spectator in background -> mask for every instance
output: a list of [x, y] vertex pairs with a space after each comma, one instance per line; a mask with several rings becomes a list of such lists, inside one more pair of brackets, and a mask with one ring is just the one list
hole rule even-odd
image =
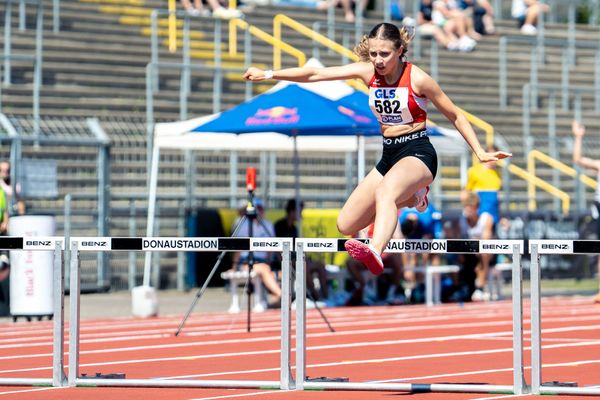
[[474, 31], [472, 22], [459, 8], [454, 0], [435, 0], [433, 3], [432, 18], [433, 23], [442, 28], [447, 35], [451, 35], [458, 39], [458, 50], [465, 52], [471, 51], [475, 48], [480, 35]]
[[[7, 201], [7, 197], [2, 189], [0, 189], [0, 236], [6, 236], [8, 232], [9, 213], [8, 211], [9, 207], [9, 203]], [[2, 251], [0, 254], [0, 281], [2, 281], [8, 277], [10, 269], [10, 264], [7, 251]]]
[[367, 0], [323, 0], [318, 3], [317, 6], [318, 9], [324, 10], [331, 7], [336, 7], [341, 4], [344, 14], [345, 21], [349, 23], [354, 23], [356, 17], [354, 8], [357, 7], [358, 2], [361, 2], [362, 9], [363, 13], [365, 12], [369, 1]]
[[[314, 301], [321, 300], [325, 301], [328, 297], [327, 276], [324, 264], [321, 262], [313, 260], [307, 256], [306, 259], [307, 283], [307, 288]], [[286, 215], [274, 224], [275, 237], [289, 237], [294, 238], [298, 237], [298, 230], [296, 224], [297, 220], [296, 199], [291, 199], [287, 201], [285, 209]], [[318, 278], [320, 295], [317, 291], [314, 284], [314, 276]], [[305, 203], [300, 202], [300, 212], [301, 214]]]
[[[463, 213], [459, 221], [460, 227], [461, 237], [468, 239], [488, 240], [492, 238], [494, 230], [494, 224], [492, 215], [486, 211], [480, 211], [479, 196], [475, 192], [470, 192], [464, 197], [463, 204]], [[491, 265], [494, 261], [492, 254], [465, 254], [464, 261], [461, 271], [463, 285], [466, 284], [468, 291], [471, 295], [471, 300], [476, 301], [485, 301], [490, 300], [490, 295], [487, 289], [487, 283], [489, 270]]]
[[[597, 235], [600, 240], [600, 161], [582, 156], [582, 142], [585, 135], [585, 126], [578, 121], [574, 120], [572, 123], [572, 133], [574, 137], [573, 156], [573, 162], [578, 165], [588, 169], [594, 171], [598, 185], [595, 192], [592, 216], [596, 219], [597, 227]], [[595, 303], [600, 303], [600, 290], [594, 299]], [[597, 266], [599, 279], [600, 277], [600, 256], [598, 256], [598, 264]]]
[[[219, 0], [205, 0], [212, 11], [213, 16], [219, 18], [228, 19], [239, 18], [243, 16], [243, 13], [239, 10], [226, 8], [227, 4], [220, 3]], [[190, 0], [181, 0], [181, 3], [185, 11], [192, 16], [207, 16], [211, 15], [211, 12], [204, 7], [203, 0], [193, 0], [193, 6]]]
[[[430, 201], [426, 210], [420, 213], [413, 208], [404, 208], [401, 213], [399, 219], [402, 236], [407, 239], [439, 239], [442, 235], [442, 229], [441, 214]], [[440, 265], [440, 259], [438, 254], [423, 253], [419, 254], [413, 253], [402, 253], [403, 264], [404, 268], [405, 292], [407, 299], [411, 297], [411, 293], [417, 285], [417, 275], [412, 268], [419, 266]]]
[[432, 19], [433, 7], [433, 0], [421, 0], [420, 7], [418, 15], [417, 28], [420, 34], [426, 37], [434, 37], [439, 44], [449, 50], [459, 50], [459, 42], [457, 37], [452, 34], [448, 34], [439, 26], [433, 23]]
[[[501, 177], [497, 169], [497, 162], [493, 162], [479, 163], [469, 168], [467, 178], [465, 189], [462, 194], [462, 199], [465, 199], [469, 192], [475, 192], [479, 195], [480, 205], [479, 213], [487, 212], [492, 215], [494, 224], [498, 222], [500, 217], [499, 206], [499, 200], [498, 195], [502, 185]], [[487, 151], [497, 151], [497, 148], [493, 145], [487, 147]]]
[[[11, 168], [9, 160], [2, 160], [0, 163], [0, 189], [3, 191], [6, 198], [5, 201], [7, 206], [11, 212], [11, 214], [24, 215], [25, 213], [25, 205], [24, 201], [20, 197], [21, 188], [18, 183], [15, 185], [14, 190], [11, 184]], [[15, 194], [16, 201], [14, 210], [10, 210], [12, 197]]]
[[[257, 213], [257, 218], [247, 218], [242, 221], [242, 217], [246, 215], [247, 205], [246, 200], [240, 205], [238, 218], [233, 225], [236, 227], [241, 223], [235, 237], [249, 237], [249, 228], [250, 220], [252, 220], [252, 237], [274, 237], [274, 228], [271, 222], [264, 218], [265, 213], [264, 206], [261, 200], [257, 198], [254, 202]], [[253, 251], [254, 261], [252, 270], [260, 277], [263, 284], [269, 290], [273, 296], [271, 303], [273, 305], [279, 305], [281, 298], [281, 289], [271, 268], [270, 264], [273, 259], [271, 253]], [[248, 270], [248, 263], [249, 251], [233, 253], [232, 262], [232, 269], [237, 270]], [[254, 289], [259, 291], [259, 288]]]
[[474, 30], [481, 35], [486, 34], [495, 34], [494, 18], [493, 20], [494, 12], [493, 8], [488, 0], [459, 0], [459, 5], [460, 7], [466, 15], [472, 17]]
[[538, 0], [513, 0], [512, 4], [511, 13], [512, 17], [518, 21], [522, 34], [532, 35], [536, 34], [537, 30], [536, 26], [538, 18], [541, 13], [547, 12], [551, 9], [548, 4], [542, 3]]

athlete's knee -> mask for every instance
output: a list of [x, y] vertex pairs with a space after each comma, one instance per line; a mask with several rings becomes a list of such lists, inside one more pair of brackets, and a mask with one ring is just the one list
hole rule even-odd
[[355, 232], [352, 231], [352, 227], [350, 223], [348, 223], [345, 219], [340, 216], [339, 215], [336, 222], [337, 228], [340, 233], [344, 235], [353, 235]]

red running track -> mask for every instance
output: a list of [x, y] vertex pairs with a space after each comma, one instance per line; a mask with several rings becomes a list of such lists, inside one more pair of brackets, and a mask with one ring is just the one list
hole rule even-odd
[[[307, 320], [307, 376], [312, 377], [348, 377], [351, 382], [439, 383], [512, 385], [512, 315], [510, 301], [488, 303], [452, 304], [428, 308], [424, 306], [395, 306], [324, 309], [336, 332], [331, 334], [317, 312], [310, 309]], [[252, 313], [252, 333], [246, 333], [246, 315], [197, 313], [190, 319], [179, 337], [173, 336], [182, 316], [168, 316], [151, 319], [126, 318], [103, 320], [87, 320], [82, 315], [81, 336], [80, 372], [90, 375], [97, 373], [125, 373], [128, 378], [230, 380], [279, 380], [279, 357], [280, 335], [279, 312]], [[600, 386], [600, 308], [588, 297], [544, 298], [542, 302], [542, 381], [572, 381], [581, 386]], [[180, 400], [203, 399], [388, 399], [392, 396], [408, 395], [402, 392], [349, 392], [317, 391], [295, 392], [238, 389], [118, 388], [61, 388], [0, 386], [0, 398], [36, 400], [59, 399], [98, 400], [115, 399], [140, 400], [159, 399]], [[0, 378], [50, 378], [52, 359], [51, 322], [21, 322], [0, 324]], [[467, 394], [426, 393], [409, 395], [411, 399], [496, 399], [529, 397], [494, 394]], [[529, 314], [525, 303], [525, 372], [529, 383]]]

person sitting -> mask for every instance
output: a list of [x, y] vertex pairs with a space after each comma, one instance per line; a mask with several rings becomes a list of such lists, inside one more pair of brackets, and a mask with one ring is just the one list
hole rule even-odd
[[417, 27], [419, 33], [425, 37], [434, 37], [439, 44], [449, 50], [459, 50], [459, 45], [458, 38], [452, 34], [447, 33], [439, 26], [433, 23], [432, 19], [433, 7], [433, 0], [421, 0], [420, 6], [418, 14]]
[[[325, 266], [322, 262], [314, 260], [307, 256], [305, 257], [306, 263], [306, 280], [308, 292], [314, 301], [320, 300], [324, 301], [329, 297], [327, 282], [327, 275]], [[298, 230], [296, 225], [297, 221], [297, 211], [301, 214], [304, 207], [304, 203], [300, 202], [299, 210], [297, 210], [296, 203], [296, 199], [289, 199], [286, 204], [285, 209], [285, 216], [277, 221], [274, 226], [274, 229], [276, 237], [285, 237], [298, 238]], [[319, 286], [319, 291], [316, 290], [314, 282], [315, 276], [318, 280]]]
[[[436, 209], [434, 205], [430, 202], [424, 212], [420, 213], [415, 208], [407, 208], [403, 209], [399, 217], [401, 232], [404, 238], [411, 239], [440, 239], [442, 235], [441, 213]], [[414, 297], [412, 292], [417, 286], [417, 278], [418, 274], [414, 271], [414, 267], [433, 265], [440, 265], [440, 258], [438, 254], [423, 253], [418, 255], [414, 253], [402, 253], [404, 269], [405, 293], [407, 299]]]
[[476, 40], [480, 38], [480, 35], [474, 31], [472, 22], [466, 15], [461, 12], [453, 1], [449, 0], [435, 0], [433, 4], [432, 21], [446, 32], [447, 34], [457, 38], [458, 42], [458, 46], [457, 50], [468, 52], [473, 50], [477, 44]]
[[494, 10], [488, 0], [460, 0], [459, 5], [460, 7], [467, 16], [471, 16], [473, 23], [474, 29], [477, 33], [490, 35], [495, 33], [494, 18]]
[[[480, 211], [480, 202], [478, 194], [470, 191], [465, 197], [463, 203], [463, 212], [459, 221], [461, 234], [462, 238], [485, 240], [492, 239], [494, 231], [494, 220], [492, 215], [487, 211]], [[466, 254], [464, 257], [465, 262], [463, 266], [465, 279], [471, 294], [471, 300], [476, 301], [490, 300], [490, 295], [487, 289], [487, 283], [489, 270], [495, 259], [492, 254]], [[470, 277], [474, 271], [474, 280]]]
[[550, 6], [537, 0], [513, 0], [512, 4], [511, 13], [512, 17], [517, 20], [522, 34], [535, 35], [537, 32], [536, 24], [538, 19], [541, 14], [550, 10]]
[[[243, 201], [243, 205], [239, 209], [239, 216], [233, 226], [238, 227], [235, 237], [250, 237], [249, 233], [250, 221], [252, 224], [252, 237], [273, 237], [274, 228], [271, 222], [264, 218], [265, 212], [263, 202], [259, 199], [255, 199], [254, 204], [257, 214], [256, 218], [245, 217], [247, 219], [242, 219], [247, 210], [248, 203]], [[281, 295], [281, 289], [271, 268], [272, 257], [272, 253], [253, 251], [253, 264], [252, 269], [260, 278], [263, 284], [272, 295], [272, 300], [268, 305], [275, 306], [280, 305]], [[232, 269], [239, 271], [249, 270], [249, 251], [233, 253], [232, 262]], [[254, 289], [259, 291], [259, 288]]]
[[[243, 17], [243, 13], [237, 9], [226, 8], [224, 4], [220, 3], [219, 0], [206, 0], [207, 3], [212, 11], [212, 15], [217, 18], [228, 19], [239, 18]], [[181, 0], [182, 5], [187, 14], [191, 16], [210, 16], [211, 12], [204, 7], [203, 0], [193, 0], [193, 6], [190, 0]]]

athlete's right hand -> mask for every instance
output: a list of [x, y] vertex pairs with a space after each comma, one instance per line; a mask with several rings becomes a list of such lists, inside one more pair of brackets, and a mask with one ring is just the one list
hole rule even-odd
[[266, 79], [265, 76], [265, 71], [261, 69], [254, 67], [250, 67], [244, 74], [243, 76], [245, 80], [254, 81], [261, 81]]
[[574, 136], [579, 137], [583, 137], [585, 134], [585, 126], [578, 121], [577, 120], [573, 120], [572, 125], [572, 131]]

